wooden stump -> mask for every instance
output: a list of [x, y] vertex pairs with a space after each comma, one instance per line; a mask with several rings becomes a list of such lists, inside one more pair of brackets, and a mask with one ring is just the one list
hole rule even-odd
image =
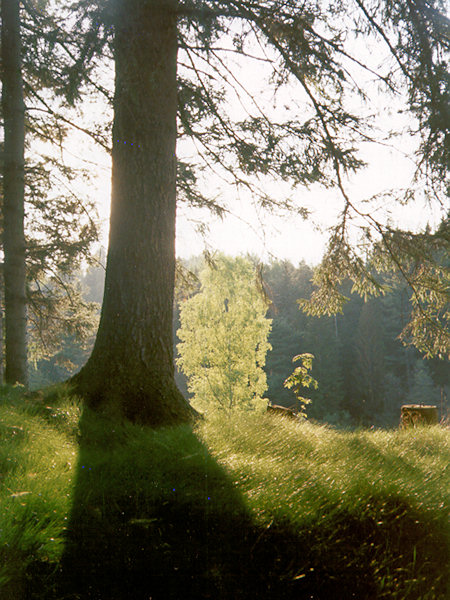
[[429, 405], [402, 405], [401, 410], [400, 427], [405, 428], [416, 427], [420, 425], [433, 425], [438, 423], [438, 411], [437, 406]]

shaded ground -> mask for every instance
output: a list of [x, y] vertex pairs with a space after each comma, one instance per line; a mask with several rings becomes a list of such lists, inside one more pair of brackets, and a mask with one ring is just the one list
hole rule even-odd
[[116, 429], [112, 422], [100, 422], [97, 416], [85, 412], [81, 425], [80, 450], [74, 499], [61, 566], [35, 562], [28, 568], [26, 598], [32, 600], [157, 600], [204, 599], [331, 600], [391, 598], [417, 600], [448, 598], [449, 591], [446, 569], [450, 561], [449, 544], [446, 533], [403, 499], [377, 496], [368, 501], [368, 510], [360, 518], [344, 509], [329, 507], [334, 519], [318, 520], [299, 526], [280, 516], [267, 524], [257, 524], [232, 480], [188, 427], [156, 432]]

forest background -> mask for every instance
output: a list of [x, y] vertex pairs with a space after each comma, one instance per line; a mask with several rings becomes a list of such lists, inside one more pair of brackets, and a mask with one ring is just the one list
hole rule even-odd
[[[391, 358], [396, 352], [389, 347], [397, 344], [397, 337], [402, 331], [404, 340], [408, 333], [416, 338], [415, 345], [430, 356], [444, 355], [444, 326], [439, 319], [449, 318], [443, 307], [446, 289], [440, 272], [441, 262], [436, 254], [445, 242], [445, 228], [438, 234], [430, 230], [420, 234], [392, 230], [390, 223], [384, 225], [373, 219], [373, 210], [364, 211], [364, 215], [354, 208], [342, 184], [342, 173], [349, 173], [363, 166], [363, 162], [353, 155], [355, 149], [353, 135], [358, 131], [362, 141], [367, 142], [367, 132], [359, 129], [360, 117], [352, 117], [344, 111], [343, 98], [345, 76], [323, 50], [323, 39], [318, 36], [318, 47], [321, 51], [311, 47], [311, 54], [308, 58], [307, 81], [302, 74], [304, 56], [303, 25], [298, 31], [298, 22], [292, 22], [292, 13], [285, 14], [292, 30], [273, 28], [273, 23], [277, 23], [276, 12], [269, 15], [274, 22], [268, 27], [267, 15], [258, 16], [258, 22], [270, 42], [286, 61], [286, 67], [299, 79], [305, 96], [311, 101], [318, 115], [298, 130], [289, 125], [289, 135], [295, 134], [296, 141], [304, 135], [309, 142], [305, 148], [305, 156], [291, 155], [290, 146], [280, 155], [273, 151], [274, 136], [271, 128], [267, 133], [267, 155], [261, 163], [261, 151], [247, 142], [242, 145], [233, 133], [231, 144], [222, 147], [218, 155], [216, 150], [212, 149], [212, 155], [221, 166], [232, 147], [236, 151], [238, 163], [225, 163], [229, 172], [241, 179], [243, 173], [264, 175], [261, 181], [265, 184], [268, 174], [284, 174], [295, 185], [308, 186], [319, 181], [327, 188], [332, 185], [337, 186], [343, 196], [344, 206], [338, 221], [332, 231], [325, 262], [315, 272], [315, 280], [323, 289], [313, 292], [310, 307], [310, 313], [338, 311], [345, 301], [335, 288], [347, 275], [353, 282], [354, 286], [362, 296], [383, 293], [383, 286], [373, 278], [371, 271], [364, 268], [360, 245], [357, 251], [352, 248], [353, 239], [347, 231], [350, 219], [349, 213], [364, 217], [371, 225], [362, 227], [360, 243], [367, 249], [372, 242], [375, 268], [381, 272], [400, 271], [415, 287], [413, 295], [406, 287], [405, 298], [413, 298], [417, 306], [410, 329], [400, 328], [400, 324], [407, 326], [410, 308], [407, 304], [390, 317], [387, 298], [380, 300], [374, 299], [365, 305], [359, 300], [352, 300], [342, 318], [338, 316], [318, 321], [299, 314], [296, 301], [300, 297], [310, 297], [312, 269], [303, 276], [289, 275], [279, 286], [277, 278], [272, 282], [276, 262], [265, 266], [268, 296], [272, 298], [271, 315], [274, 321], [271, 343], [274, 349], [271, 354], [266, 368], [269, 379], [269, 400], [277, 396], [276, 401], [290, 404], [292, 400], [281, 384], [292, 368], [291, 358], [299, 352], [311, 352], [316, 356], [315, 367], [320, 386], [311, 408], [310, 416], [335, 422], [374, 423], [373, 412], [385, 412], [382, 406], [396, 406], [400, 398], [392, 399], [393, 391], [404, 400], [416, 398], [425, 402], [430, 395], [436, 396], [436, 389], [429, 393], [430, 388], [439, 388], [439, 399], [443, 409], [445, 397], [445, 385], [437, 367], [432, 374], [429, 367], [432, 363], [416, 363], [419, 356], [409, 349], [410, 359]], [[71, 184], [75, 178], [63, 162], [59, 165], [63, 177], [56, 183], [53, 178], [54, 155], [42, 157], [39, 148], [35, 148], [36, 164], [29, 161], [34, 157], [27, 151], [26, 174], [27, 225], [31, 230], [26, 232], [27, 286], [27, 298], [25, 294], [25, 273], [21, 285], [21, 317], [17, 318], [15, 327], [8, 328], [13, 332], [18, 329], [18, 323], [24, 324], [27, 304], [29, 317], [28, 350], [30, 357], [38, 365], [37, 373], [41, 372], [40, 363], [44, 360], [51, 362], [51, 357], [56, 354], [55, 364], [64, 364], [64, 359], [59, 348], [61, 332], [65, 343], [71, 346], [78, 337], [84, 344], [78, 352], [82, 353], [91, 346], [89, 332], [95, 330], [95, 319], [91, 319], [95, 307], [81, 302], [76, 307], [74, 301], [82, 292], [78, 290], [77, 277], [73, 275], [81, 260], [93, 258], [89, 254], [89, 242], [94, 241], [97, 233], [92, 220], [88, 217], [90, 205], [86, 206], [73, 196]], [[16, 58], [22, 58], [27, 119], [26, 127], [33, 135], [33, 142], [47, 143], [55, 141], [59, 149], [67, 142], [65, 127], [60, 124], [75, 126], [67, 120], [71, 114], [75, 117], [77, 94], [82, 95], [81, 83], [86, 77], [84, 94], [92, 83], [91, 78], [96, 63], [88, 60], [89, 70], [83, 71], [87, 58], [99, 60], [99, 65], [111, 64], [112, 54], [108, 50], [105, 57], [101, 51], [111, 35], [112, 27], [106, 16], [87, 11], [85, 16], [94, 27], [85, 31], [81, 25], [80, 35], [70, 38], [70, 47], [67, 39], [54, 39], [55, 20], [62, 15], [48, 15], [24, 2], [22, 16], [18, 10], [16, 28], [22, 36], [23, 56], [18, 51]], [[435, 59], [439, 63], [433, 73], [442, 86], [433, 87], [430, 91], [433, 101], [429, 106], [436, 113], [429, 122], [431, 138], [422, 140], [424, 154], [431, 163], [439, 166], [432, 177], [426, 167], [427, 162], [419, 162], [414, 185], [398, 198], [399, 204], [407, 204], [417, 193], [423, 200], [428, 198], [428, 193], [438, 194], [445, 186], [446, 144], [449, 138], [444, 135], [445, 121], [438, 119], [438, 115], [445, 116], [447, 80], [445, 74], [443, 56], [438, 51]], [[141, 249], [148, 247], [143, 243], [141, 248], [136, 248], [136, 262], [142, 270], [140, 276], [135, 276], [130, 285], [124, 284], [130, 272], [131, 261], [122, 250], [113, 255], [121, 257], [121, 276], [117, 281], [122, 290], [133, 290], [123, 308], [122, 325], [127, 340], [117, 339], [113, 345], [121, 356], [121, 362], [116, 356], [109, 367], [105, 368], [109, 376], [117, 372], [125, 359], [130, 360], [129, 371], [139, 364], [139, 360], [129, 358], [129, 352], [124, 352], [125, 340], [131, 350], [138, 352], [136, 340], [129, 340], [127, 319], [132, 318], [138, 322], [140, 331], [143, 320], [137, 311], [133, 312], [132, 305], [135, 298], [150, 298], [153, 291], [162, 289], [158, 278], [167, 272], [167, 260], [157, 252], [146, 259]], [[187, 123], [185, 111], [196, 107], [196, 100], [200, 90], [211, 103], [206, 114], [211, 115], [229, 132], [229, 127], [223, 120], [223, 113], [217, 110], [219, 99], [215, 99], [213, 87], [205, 89], [201, 76], [198, 89], [183, 80], [185, 65], [181, 62], [178, 85], [178, 101], [182, 114], [177, 116], [181, 127], [178, 136], [178, 146], [180, 150], [185, 137], [191, 134], [192, 124]], [[203, 197], [196, 187], [199, 178], [194, 175], [190, 165], [181, 161], [178, 165], [178, 196], [189, 205], [209, 206], [220, 215], [227, 211], [210, 198]], [[416, 104], [423, 80], [423, 73], [420, 69], [415, 77], [409, 79], [415, 114], [424, 118], [423, 106]], [[448, 21], [432, 11], [428, 16], [430, 29], [434, 36], [443, 33], [443, 49], [447, 41], [446, 32]], [[323, 91], [325, 104], [330, 123], [324, 119], [324, 113], [308, 86], [309, 79], [316, 85], [323, 67]], [[212, 49], [209, 38], [214, 33], [211, 39], [218, 43], [227, 40], [218, 21], [216, 30], [205, 30], [205, 46], [207, 63], [211, 63]], [[26, 349], [23, 335], [20, 352], [15, 351], [15, 359], [20, 358], [21, 370], [20, 376], [7, 376], [6, 380], [13, 383], [17, 381], [26, 382]], [[272, 197], [271, 189], [258, 196], [260, 205], [271, 210], [278, 208], [293, 208], [288, 200], [279, 207], [280, 200]], [[330, 133], [331, 124], [338, 129], [351, 122], [349, 148], [340, 148], [339, 136], [334, 140]], [[255, 139], [261, 131], [261, 120], [253, 118], [239, 124], [249, 139]], [[109, 137], [111, 123], [102, 122], [100, 129], [83, 130], [109, 149], [104, 139]], [[128, 150], [135, 142], [129, 143], [133, 137], [130, 131], [125, 130], [123, 136], [115, 135], [113, 139], [124, 151], [124, 156], [132, 156]], [[117, 96], [113, 101], [110, 89], [101, 89], [102, 77], [98, 76], [94, 89], [114, 105], [115, 113], [119, 113]], [[336, 103], [328, 106], [329, 92], [325, 90], [329, 75], [327, 69], [334, 75], [337, 94]], [[63, 182], [70, 192], [67, 198], [54, 198], [59, 203], [50, 211], [48, 197], [64, 187]], [[226, 34], [235, 33], [233, 44], [237, 44], [235, 50], [242, 55], [243, 41], [250, 35], [244, 29], [239, 38], [231, 25]], [[165, 295], [163, 304], [167, 308], [167, 329], [171, 330], [172, 312], [172, 287]], [[81, 365], [82, 361], [73, 356], [65, 363], [65, 377]], [[149, 339], [161, 321], [159, 314], [149, 324], [143, 344], [150, 343]], [[17, 269], [11, 269], [12, 262], [6, 260], [8, 254], [5, 248], [5, 290], [9, 289], [7, 274], [14, 275]], [[197, 52], [197, 45], [191, 48], [189, 35], [183, 43], [173, 44], [185, 50], [189, 59], [193, 51]], [[61, 99], [61, 114], [57, 114], [48, 102], [47, 91], [50, 98], [54, 96]], [[125, 229], [131, 236], [130, 242], [134, 242], [136, 227], [141, 222], [138, 218], [135, 223], [127, 224]], [[379, 331], [381, 322], [388, 323], [393, 319], [393, 335]], [[402, 43], [401, 50], [417, 58], [425, 58], [414, 49]], [[324, 127], [324, 138], [320, 136], [319, 153], [313, 144], [318, 128]], [[148, 110], [148, 90], [143, 89], [143, 123]], [[153, 280], [147, 271], [157, 258], [161, 261]], [[7, 233], [11, 228], [6, 218], [9, 213], [5, 202], [4, 236], [6, 249]], [[54, 73], [48, 66], [50, 56], [61, 58]], [[375, 75], [369, 64], [363, 65], [357, 59], [355, 64], [367, 74]], [[424, 181], [431, 185], [423, 191], [417, 184], [421, 170], [422, 166]], [[301, 49], [298, 66], [292, 63], [291, 51]], [[384, 275], [386, 285], [392, 287], [389, 278], [393, 278], [394, 288], [403, 289], [393, 276]], [[168, 364], [169, 379], [171, 379], [172, 353], [168, 352], [163, 362]], [[36, 376], [36, 385], [55, 380], [55, 377]], [[332, 165], [336, 179], [333, 184], [325, 165], [329, 161]], [[149, 278], [151, 286], [140, 292], [134, 289]], [[412, 126], [406, 128], [409, 138], [412, 132], [424, 131], [417, 121], [417, 130]], [[348, 81], [350, 98], [354, 101], [354, 79]], [[355, 22], [355, 42], [361, 32], [361, 26], [357, 18]], [[117, 332], [118, 322], [107, 326], [107, 334]], [[132, 186], [134, 179], [129, 166], [125, 169], [128, 181]], [[161, 215], [155, 215], [156, 231], [161, 232]], [[150, 160], [145, 169], [146, 176], [154, 183], [149, 169], [154, 163]], [[125, 27], [124, 51], [129, 51], [129, 37]], [[53, 308], [65, 298], [70, 300], [57, 312]], [[215, 141], [218, 129], [213, 122], [210, 134]], [[288, 361], [289, 367], [281, 367], [277, 358], [277, 353], [283, 356], [281, 363]], [[147, 242], [149, 229], [145, 227], [140, 241]], [[377, 78], [388, 84], [389, 89], [393, 85], [388, 76]], [[18, 70], [4, 68], [5, 87], [7, 82], [7, 74]], [[389, 191], [382, 203], [389, 205], [392, 199]], [[26, 245], [19, 239], [18, 249], [24, 254]], [[347, 321], [355, 304], [354, 319], [350, 319], [346, 336]], [[297, 270], [291, 265], [286, 264], [283, 273]], [[285, 297], [292, 288], [292, 302], [285, 302]], [[142, 380], [142, 374], [135, 374], [129, 381]], [[304, 217], [306, 208], [295, 206], [297, 211]], [[173, 210], [170, 224], [172, 237], [175, 215]], [[80, 59], [74, 63], [74, 54], [75, 49], [80, 52]], [[285, 81], [283, 77], [275, 86], [277, 92]], [[378, 30], [370, 15], [366, 15], [371, 26]], [[80, 316], [79, 307], [92, 309]], [[61, 45], [61, 56], [55, 52], [56, 43]], [[344, 295], [348, 295], [348, 288], [351, 284], [344, 283]], [[174, 155], [172, 146], [167, 155], [171, 161]], [[198, 65], [191, 67], [195, 75], [199, 75]], [[410, 17], [419, 15], [413, 5]], [[139, 73], [148, 62], [147, 57], [138, 70]], [[61, 323], [69, 323], [65, 331], [61, 331]], [[322, 16], [332, 17], [335, 13], [331, 10]], [[174, 109], [171, 122], [175, 123], [177, 115]], [[10, 302], [10, 309], [16, 309], [17, 302]], [[145, 157], [152, 156], [151, 148], [146, 150]], [[114, 316], [120, 313], [115, 308], [110, 311]], [[289, 45], [286, 50], [280, 45], [281, 41]], [[161, 363], [152, 375], [161, 372]], [[266, 57], [271, 66], [275, 65], [272, 58]], [[203, 118], [203, 108], [195, 118]], [[112, 348], [109, 342], [104, 345], [104, 350]], [[165, 174], [167, 165], [157, 171]], [[104, 351], [101, 355], [100, 365], [104, 364]], [[101, 293], [93, 299], [100, 303]], [[98, 365], [91, 368], [93, 372], [98, 373]], [[20, 103], [22, 113], [25, 105], [21, 98]], [[47, 221], [43, 221], [40, 213], [45, 213]], [[5, 33], [14, 29], [4, 26]], [[220, 49], [227, 52], [231, 50], [228, 46]], [[367, 405], [364, 410], [353, 406]], [[176, 79], [174, 70], [173, 85], [175, 90]], [[7, 110], [11, 108], [5, 104], [5, 122]], [[5, 178], [5, 199], [9, 196], [7, 192]], [[321, 67], [314, 67], [316, 58]], [[376, 196], [373, 200], [377, 203], [382, 200]], [[157, 141], [156, 146], [164, 139], [164, 135]], [[124, 99], [124, 106], [129, 106], [129, 101]], [[173, 329], [177, 330], [176, 315]], [[169, 349], [172, 344], [170, 339], [166, 345]], [[306, 31], [312, 27], [305, 22]], [[119, 296], [110, 291], [111, 298]], [[122, 225], [126, 220], [122, 218], [118, 222]], [[149, 307], [157, 305], [149, 300]], [[321, 160], [326, 161], [321, 171]], [[94, 39], [99, 43], [99, 47], [93, 44]], [[145, 206], [154, 204], [146, 200]], [[135, 214], [128, 209], [126, 215]], [[249, 17], [245, 11], [240, 16]], [[10, 96], [4, 92], [5, 101]], [[329, 305], [324, 305], [325, 295]], [[102, 386], [106, 379], [100, 377]], [[90, 101], [96, 95], [89, 94]], [[207, 19], [207, 25], [211, 27], [211, 22]], [[375, 233], [369, 228], [375, 226]], [[160, 106], [161, 102], [156, 101], [156, 106]], [[336, 40], [331, 47], [336, 48]], [[438, 321], [433, 323], [433, 315]], [[118, 19], [116, 25], [123, 23]], [[318, 347], [320, 341], [324, 348]], [[5, 305], [8, 299], [5, 293]], [[5, 42], [4, 49], [9, 48]], [[123, 196], [128, 198], [131, 193]]]
[[[448, 435], [447, 427], [344, 432], [306, 422], [298, 424], [249, 411], [199, 420], [179, 390], [185, 382], [174, 378], [173, 331], [178, 331], [178, 307], [173, 311], [177, 207], [211, 208], [214, 216], [228, 216], [230, 207], [205, 182], [205, 173], [219, 169], [236, 193], [251, 189], [255, 207], [270, 214], [309, 216], [301, 192], [313, 185], [328, 193], [340, 196], [340, 207], [329, 229], [327, 252], [317, 268], [274, 261], [259, 266], [262, 292], [270, 299], [271, 353], [267, 355], [268, 400], [289, 405], [294, 401], [283, 385], [296, 354], [315, 355], [312, 375], [320, 384], [308, 408], [308, 419], [341, 425], [396, 426], [402, 402], [430, 402], [445, 410], [447, 364], [431, 358], [449, 356], [448, 171], [450, 155], [448, 55], [450, 25], [444, 0], [329, 0], [222, 0], [77, 0], [68, 4], [52, 0], [2, 0], [3, 222], [5, 314], [5, 382], [20, 388], [2, 388], [0, 464], [2, 468], [0, 586], [5, 597], [46, 599], [75, 597], [134, 598], [258, 598], [343, 597], [436, 600], [449, 598]], [[97, 165], [85, 164], [86, 194], [77, 194], [78, 175], [63, 159], [74, 149], [67, 131], [84, 131], [111, 155], [111, 215], [107, 264], [90, 251], [98, 238], [90, 177]], [[358, 170], [366, 183], [364, 148], [397, 142], [412, 164], [407, 188], [355, 191], [350, 177]], [[230, 58], [243, 57], [268, 65], [265, 98], [253, 93]], [[439, 221], [420, 220], [420, 231], [394, 219], [394, 206], [410, 212], [418, 204], [438, 209]], [[180, 266], [176, 301], [198, 291], [195, 277], [201, 258]], [[83, 120], [98, 97], [103, 97], [103, 117], [93, 124]], [[248, 99], [243, 115], [232, 112], [227, 98]], [[31, 382], [37, 393], [26, 393], [30, 359], [35, 365]], [[43, 387], [76, 372], [68, 386]], [[202, 152], [188, 156], [181, 146], [194, 143]], [[284, 106], [282, 90], [287, 88], [294, 101]], [[196, 222], [202, 231], [210, 221], [205, 217]], [[309, 297], [302, 313], [297, 302]], [[183, 272], [192, 285], [183, 287]]]
[[[299, 309], [298, 299], [310, 297], [313, 289], [312, 280], [314, 268], [302, 261], [296, 266], [285, 260], [273, 260], [260, 267], [269, 304], [267, 317], [273, 320], [268, 342], [273, 347], [267, 354], [265, 369], [268, 387], [265, 396], [271, 403], [295, 407], [296, 400], [293, 392], [282, 385], [293, 369], [292, 358], [302, 352], [311, 352], [314, 356], [312, 375], [319, 381], [319, 388], [307, 390], [312, 401], [307, 410], [308, 418], [343, 427], [362, 426], [389, 427], [398, 425], [401, 405], [405, 403], [421, 403], [438, 405], [441, 418], [447, 418], [450, 387], [448, 361], [436, 359], [425, 360], [414, 347], [403, 345], [398, 337], [409, 318], [411, 289], [398, 277], [390, 276], [388, 283], [391, 288], [390, 293], [365, 302], [359, 295], [350, 293], [352, 283], [344, 284], [342, 291], [349, 299], [342, 314], [320, 318], [308, 315]], [[30, 374], [30, 387], [37, 388], [67, 379], [83, 365], [88, 357], [95, 339], [95, 323], [90, 334], [82, 343], [73, 335], [67, 334], [62, 337], [59, 349], [51, 356], [44, 356], [34, 361]], [[84, 301], [101, 305], [105, 271], [101, 263], [104, 253], [100, 253], [98, 264], [90, 267], [85, 273], [79, 272], [73, 285], [80, 286]], [[179, 301], [199, 291], [195, 278], [187, 283], [186, 278], [178, 277], [173, 323], [174, 333], [174, 354], [179, 341], [175, 334], [179, 327]], [[182, 262], [184, 273], [198, 274], [204, 262], [204, 256], [198, 256]], [[185, 376], [177, 369], [176, 380], [185, 397], [189, 397]]]

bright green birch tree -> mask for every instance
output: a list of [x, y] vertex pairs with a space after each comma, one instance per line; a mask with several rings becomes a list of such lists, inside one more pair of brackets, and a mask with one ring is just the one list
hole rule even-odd
[[255, 268], [250, 261], [242, 257], [234, 258], [221, 256], [211, 265], [206, 266], [200, 274], [201, 291], [182, 303], [180, 309], [181, 326], [177, 334], [181, 341], [178, 345], [179, 357], [176, 362], [188, 379], [188, 389], [193, 395], [193, 405], [201, 411], [213, 407], [227, 410], [235, 408], [253, 409], [262, 404], [262, 397], [267, 388], [266, 375], [263, 369], [267, 352], [271, 347], [267, 340], [271, 327], [272, 320], [265, 317], [268, 307], [261, 290]]

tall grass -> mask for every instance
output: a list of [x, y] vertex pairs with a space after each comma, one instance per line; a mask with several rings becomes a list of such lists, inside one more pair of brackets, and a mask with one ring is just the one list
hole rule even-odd
[[0, 587], [4, 591], [6, 598], [20, 597], [23, 573], [31, 562], [38, 561], [53, 564], [60, 559], [63, 548], [63, 536], [69, 514], [73, 485], [73, 475], [77, 459], [76, 435], [80, 411], [73, 399], [66, 398], [63, 389], [59, 394], [50, 396], [54, 406], [48, 406], [43, 397], [30, 399], [24, 396], [20, 388], [4, 389], [0, 397]]
[[436, 426], [410, 430], [344, 432], [307, 423], [297, 424], [282, 418], [231, 415], [229, 419], [219, 415], [202, 425], [201, 434], [209, 443], [211, 452], [228, 471], [245, 496], [247, 505], [256, 519], [269, 529], [282, 522], [286, 528], [300, 532], [311, 545], [308, 556], [292, 568], [288, 576], [317, 580], [317, 571], [324, 576], [324, 565], [320, 561], [327, 562], [328, 576], [346, 578], [363, 578], [370, 570], [372, 595], [360, 597], [393, 598], [450, 598], [449, 578], [450, 508], [450, 430]]
[[444, 516], [449, 499], [450, 467], [450, 431], [437, 426], [410, 430], [386, 430], [346, 432], [307, 423], [295, 424], [283, 418], [235, 414], [225, 418], [220, 414], [200, 426], [200, 434], [217, 460], [227, 468], [246, 495], [248, 505], [265, 521], [270, 520], [273, 514], [289, 517], [290, 521], [301, 522], [322, 517], [323, 505], [338, 510], [344, 508], [355, 514], [366, 510], [369, 497], [391, 497], [407, 499], [410, 506], [431, 518]]
[[449, 577], [450, 547], [449, 504], [450, 476], [449, 430], [435, 426], [407, 431], [370, 431], [342, 432], [304, 422], [299, 424], [275, 416], [246, 413], [216, 414], [197, 424], [194, 432], [187, 426], [156, 430], [109, 421], [85, 410], [80, 421], [80, 409], [63, 388], [49, 396], [28, 400], [20, 391], [9, 391], [0, 402], [0, 586], [6, 598], [59, 599], [185, 598], [344, 599], [444, 600], [450, 596]]

